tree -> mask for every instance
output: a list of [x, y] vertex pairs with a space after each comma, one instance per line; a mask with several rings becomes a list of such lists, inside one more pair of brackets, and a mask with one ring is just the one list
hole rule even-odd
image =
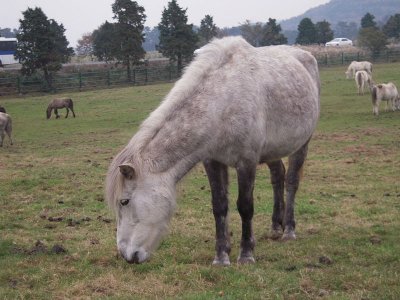
[[255, 47], [259, 47], [261, 45], [261, 41], [263, 37], [263, 28], [262, 23], [258, 22], [254, 24], [253, 24], [248, 20], [246, 20], [244, 24], [241, 24], [240, 28], [243, 38], [249, 43]]
[[94, 31], [92, 35], [93, 37], [93, 53], [99, 60], [108, 62], [114, 60], [114, 55], [115, 49], [117, 42], [116, 35], [115, 24], [107, 22], [102, 24], [99, 28]]
[[263, 26], [262, 31], [262, 36], [260, 44], [262, 46], [276, 45], [287, 44], [287, 39], [281, 32], [282, 30], [280, 25], [276, 23], [276, 19], [269, 18], [268, 22]]
[[49, 88], [52, 88], [52, 78], [54, 73], [62, 68], [62, 64], [69, 61], [74, 52], [72, 47], [68, 47], [68, 42], [64, 34], [65, 30], [62, 24], [59, 25], [56, 21], [47, 18], [41, 9], [36, 7], [35, 9], [28, 8], [23, 14], [24, 18], [19, 20], [20, 24], [19, 32], [17, 35], [17, 49], [15, 55], [22, 65], [21, 72], [25, 75], [31, 75], [38, 70], [42, 71]]
[[296, 43], [298, 44], [305, 45], [312, 44], [317, 42], [317, 31], [314, 24], [311, 20], [310, 18], [305, 18], [300, 21], [300, 22], [298, 26], [298, 35], [296, 39]]
[[209, 15], [206, 15], [201, 21], [200, 28], [198, 32], [199, 38], [199, 46], [202, 46], [208, 43], [212, 38], [216, 37], [218, 33], [218, 29], [216, 25], [215, 25], [213, 21], [213, 17]]
[[18, 33], [18, 30], [16, 29], [11, 30], [11, 28], [0, 28], [0, 37], [11, 38], [15, 38], [17, 33]]
[[144, 28], [144, 23], [146, 19], [146, 15], [144, 13], [144, 8], [135, 1], [127, 0], [116, 0], [112, 6], [112, 10], [114, 14], [113, 18], [117, 20], [117, 22], [114, 27], [116, 40], [117, 43], [112, 52], [113, 56], [127, 68], [127, 76], [129, 81], [131, 81], [131, 66], [138, 63], [146, 55], [142, 45], [144, 41], [144, 36], [143, 32]]
[[386, 35], [383, 32], [376, 28], [372, 27], [369, 27], [365, 28], [361, 28], [359, 33], [358, 42], [361, 47], [364, 47], [371, 51], [373, 57], [377, 57], [381, 51], [385, 49], [388, 43]]
[[387, 22], [383, 27], [383, 31], [388, 37], [395, 38], [400, 38], [400, 14], [391, 15]]
[[88, 56], [92, 58], [93, 52], [93, 37], [92, 33], [85, 33], [87, 34], [83, 34], [81, 39], [78, 40], [76, 49], [76, 53], [81, 56]]
[[144, 29], [145, 40], [143, 44], [143, 47], [145, 51], [155, 51], [156, 47], [155, 49], [156, 46], [159, 42], [159, 31], [157, 27], [151, 28], [146, 26]]
[[359, 30], [357, 24], [354, 22], [346, 23], [348, 22], [345, 22], [341, 21], [337, 23], [334, 29], [335, 36], [340, 37], [346, 37], [352, 39], [356, 39], [358, 35]]
[[193, 24], [187, 24], [187, 19], [186, 13], [187, 9], [183, 9], [177, 4], [176, 0], [173, 0], [168, 3], [168, 8], [164, 8], [161, 21], [158, 25], [158, 28], [160, 32], [159, 41], [157, 48], [161, 53], [172, 61], [177, 61], [178, 73], [182, 70], [184, 61], [188, 61], [193, 57], [193, 53], [196, 48], [196, 45], [198, 41], [198, 37], [193, 30]]
[[375, 21], [374, 20], [375, 18], [376, 17], [369, 13], [367, 13], [362, 17], [361, 22], [361, 28], [366, 28], [370, 27], [377, 28], [377, 25]]
[[329, 41], [333, 39], [334, 35], [334, 33], [331, 29], [330, 27], [330, 23], [324, 20], [325, 21], [317, 22], [315, 25], [316, 30], [317, 34], [317, 38], [316, 42], [320, 44], [324, 44]]

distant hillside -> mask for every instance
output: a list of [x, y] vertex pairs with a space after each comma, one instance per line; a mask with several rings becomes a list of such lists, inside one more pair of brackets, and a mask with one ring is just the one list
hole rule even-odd
[[368, 12], [375, 16], [375, 20], [379, 25], [379, 22], [386, 22], [387, 18], [390, 16], [400, 12], [400, 0], [331, 0], [329, 3], [310, 9], [303, 14], [280, 22], [280, 24], [283, 30], [297, 30], [298, 25], [302, 19], [307, 17], [311, 19], [314, 23], [325, 20], [331, 23], [332, 29], [339, 22], [355, 22], [359, 26], [361, 18]]

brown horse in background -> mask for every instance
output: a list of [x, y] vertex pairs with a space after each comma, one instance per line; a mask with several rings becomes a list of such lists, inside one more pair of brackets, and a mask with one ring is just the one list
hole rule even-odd
[[6, 113], [6, 111], [4, 107], [0, 105], [0, 112]]
[[74, 118], [75, 118], [75, 114], [73, 108], [73, 102], [71, 98], [54, 98], [49, 104], [46, 112], [47, 118], [48, 120], [51, 116], [51, 113], [54, 108], [54, 115], [55, 113], [57, 119], [61, 117], [60, 116], [58, 113], [58, 109], [65, 108], [66, 108], [67, 112], [65, 118], [68, 118], [69, 110], [70, 109], [72, 113]]

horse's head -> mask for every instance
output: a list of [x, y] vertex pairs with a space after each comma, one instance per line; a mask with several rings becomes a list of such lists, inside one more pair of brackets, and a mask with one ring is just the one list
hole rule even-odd
[[49, 105], [46, 111], [46, 115], [47, 119], [50, 119], [51, 115], [51, 113], [52, 109]]
[[351, 79], [351, 76], [352, 72], [351, 71], [347, 71], [345, 72], [346, 78], [347, 79]]
[[175, 202], [174, 185], [171, 185], [159, 176], [143, 175], [137, 175], [134, 168], [130, 163], [119, 165], [119, 188], [116, 189], [117, 193], [115, 206], [117, 217], [117, 244], [119, 252], [126, 261], [130, 263], [141, 263], [147, 260], [156, 248], [167, 231], [169, 222], [173, 214], [175, 206]]

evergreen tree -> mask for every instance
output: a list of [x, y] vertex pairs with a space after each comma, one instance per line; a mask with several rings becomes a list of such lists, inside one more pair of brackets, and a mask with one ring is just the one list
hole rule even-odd
[[200, 28], [198, 32], [199, 38], [199, 46], [202, 46], [208, 43], [212, 38], [216, 37], [218, 33], [218, 29], [216, 25], [215, 25], [213, 21], [213, 17], [209, 15], [206, 15], [201, 21]]
[[331, 29], [330, 27], [330, 23], [324, 20], [325, 21], [317, 22], [315, 25], [315, 26], [317, 33], [317, 40], [316, 42], [320, 44], [324, 44], [329, 41], [333, 39], [334, 35], [334, 33]]
[[106, 22], [101, 25], [98, 29], [94, 30], [93, 35], [92, 33], [93, 39], [93, 53], [99, 60], [108, 62], [114, 60], [114, 54], [117, 43], [115, 24]]
[[371, 51], [373, 57], [377, 57], [382, 50], [386, 49], [386, 47], [388, 43], [386, 35], [380, 30], [377, 28], [372, 27], [369, 27], [365, 28], [361, 28], [359, 34], [358, 40], [358, 44], [362, 47], [364, 47]]
[[367, 27], [377, 28], [377, 25], [375, 21], [374, 22], [375, 16], [371, 15], [373, 14], [368, 13], [366, 14], [365, 14], [361, 20], [361, 28], [369, 28]]
[[263, 46], [276, 45], [287, 44], [287, 39], [281, 32], [282, 30], [280, 25], [276, 23], [276, 19], [269, 18], [268, 22], [263, 26], [262, 31], [262, 36], [260, 45]]
[[311, 20], [310, 18], [305, 18], [300, 21], [300, 22], [298, 26], [298, 35], [296, 39], [296, 43], [299, 44], [304, 45], [313, 44], [317, 42], [317, 31], [314, 24]]
[[144, 36], [143, 32], [144, 28], [144, 23], [146, 19], [146, 15], [144, 13], [144, 8], [135, 1], [129, 0], [115, 0], [115, 2], [112, 6], [112, 10], [114, 14], [113, 18], [117, 20], [117, 22], [114, 26], [116, 42], [118, 46], [112, 48], [112, 55], [117, 61], [122, 63], [127, 69], [127, 77], [130, 82], [131, 80], [131, 66], [138, 63], [146, 55], [142, 45], [144, 41]]
[[179, 73], [182, 70], [184, 61], [188, 61], [193, 57], [193, 53], [196, 48], [198, 38], [196, 34], [193, 30], [193, 24], [187, 24], [186, 9], [182, 9], [177, 3], [176, 0], [173, 0], [168, 3], [168, 8], [164, 8], [161, 21], [158, 25], [158, 28], [160, 32], [159, 41], [157, 48], [161, 53], [172, 61], [176, 61]]
[[383, 27], [383, 31], [388, 37], [395, 38], [400, 38], [400, 14], [391, 15], [387, 22]]
[[19, 32], [17, 36], [18, 41], [15, 56], [22, 64], [21, 73], [25, 75], [32, 75], [38, 70], [42, 71], [49, 88], [52, 88], [52, 78], [54, 73], [61, 69], [63, 63], [68, 62], [73, 54], [73, 48], [68, 46], [68, 42], [64, 34], [65, 30], [62, 24], [59, 25], [56, 21], [48, 19], [41, 9], [36, 7], [35, 9], [28, 8], [23, 14], [23, 18], [20, 22]]

